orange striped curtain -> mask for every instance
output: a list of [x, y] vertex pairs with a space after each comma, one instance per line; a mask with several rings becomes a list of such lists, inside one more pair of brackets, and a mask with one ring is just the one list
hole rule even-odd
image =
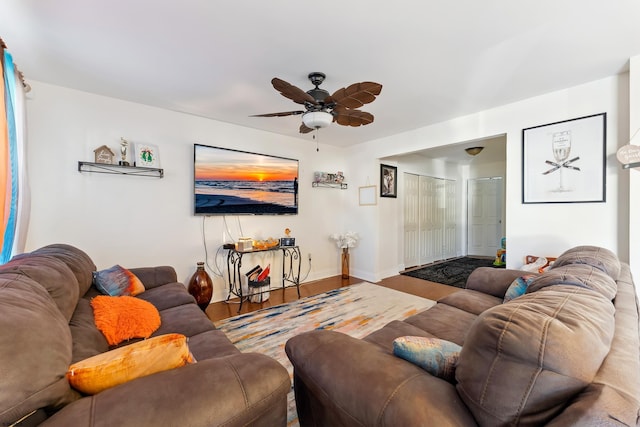
[[12, 55], [6, 50], [6, 46], [0, 38], [0, 189], [0, 223], [2, 227], [0, 231], [0, 263], [7, 262], [14, 255], [24, 250], [26, 227], [28, 220], [29, 208], [24, 156], [25, 150], [25, 136], [24, 89], [22, 77], [14, 65]]

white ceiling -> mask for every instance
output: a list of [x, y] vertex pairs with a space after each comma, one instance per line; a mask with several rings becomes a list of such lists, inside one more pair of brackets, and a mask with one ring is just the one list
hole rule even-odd
[[306, 76], [315, 70], [328, 74], [322, 88], [331, 92], [355, 82], [374, 81], [384, 85], [378, 100], [361, 108], [375, 115], [373, 124], [353, 129], [335, 124], [321, 131], [322, 143], [346, 146], [391, 135], [526, 98], [625, 72], [630, 57], [640, 53], [640, 2], [636, 0], [548, 0], [526, 1], [502, 0], [454, 0], [449, 2], [430, 0], [326, 0], [318, 3], [295, 0], [246, 1], [232, 0], [0, 0], [0, 34], [26, 78], [30, 79], [310, 140], [313, 136], [298, 134], [300, 116], [264, 118], [248, 117], [254, 114], [296, 110], [300, 107], [274, 90], [269, 81], [276, 76], [305, 90], [313, 88]]

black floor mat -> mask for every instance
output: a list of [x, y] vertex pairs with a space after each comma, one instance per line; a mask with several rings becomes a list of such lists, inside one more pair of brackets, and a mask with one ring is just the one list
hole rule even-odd
[[482, 267], [494, 267], [499, 268], [505, 266], [497, 266], [493, 265], [494, 259], [464, 257], [456, 259], [442, 262], [417, 269], [401, 273], [401, 274], [443, 284], [457, 287], [464, 288], [468, 277], [475, 268]]

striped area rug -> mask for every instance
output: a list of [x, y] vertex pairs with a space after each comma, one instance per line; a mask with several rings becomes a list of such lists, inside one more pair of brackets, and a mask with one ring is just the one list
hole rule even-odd
[[[288, 339], [303, 332], [318, 329], [335, 330], [357, 338], [361, 338], [382, 327], [392, 320], [401, 320], [436, 305], [433, 301], [369, 283], [362, 283], [336, 289], [319, 295], [303, 298], [293, 302], [263, 309], [216, 322], [215, 326], [224, 332], [241, 352], [256, 352], [265, 354], [277, 360], [286, 367], [292, 379], [293, 369], [284, 351], [285, 344]], [[293, 390], [289, 393], [288, 426], [298, 426]]]

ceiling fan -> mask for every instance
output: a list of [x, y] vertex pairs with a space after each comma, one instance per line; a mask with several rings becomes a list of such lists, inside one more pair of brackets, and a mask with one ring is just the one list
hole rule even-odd
[[274, 88], [284, 96], [298, 104], [304, 105], [305, 110], [292, 111], [254, 115], [250, 117], [278, 117], [302, 114], [302, 122], [299, 131], [304, 134], [328, 126], [332, 121], [340, 125], [356, 127], [369, 124], [374, 121], [374, 115], [357, 109], [365, 104], [373, 102], [380, 93], [382, 88], [382, 84], [371, 82], [355, 83], [345, 88], [340, 89], [331, 94], [327, 91], [319, 87], [326, 77], [325, 73], [313, 72], [307, 76], [315, 88], [306, 92], [299, 88], [279, 78], [273, 78], [271, 82]]

